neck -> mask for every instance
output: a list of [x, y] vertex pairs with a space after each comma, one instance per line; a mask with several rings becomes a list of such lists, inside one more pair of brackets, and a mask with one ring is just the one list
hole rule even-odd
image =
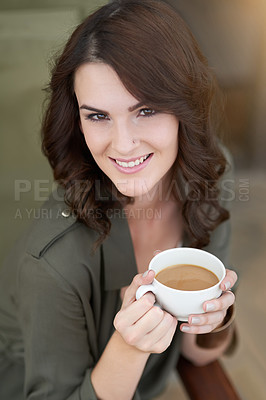
[[171, 175], [169, 175], [157, 184], [151, 191], [133, 199], [135, 202], [124, 207], [126, 211], [130, 212], [133, 217], [135, 213], [138, 218], [143, 214], [143, 219], [147, 214], [152, 215], [156, 215], [161, 212], [162, 209], [165, 204], [174, 201], [173, 196], [171, 192], [170, 181], [171, 183]]

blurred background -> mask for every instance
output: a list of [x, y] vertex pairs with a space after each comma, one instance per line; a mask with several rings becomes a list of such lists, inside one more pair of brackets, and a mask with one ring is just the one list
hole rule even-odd
[[[240, 276], [240, 283], [237, 294], [237, 317], [239, 342], [236, 352], [231, 357], [223, 357], [222, 361], [243, 400], [264, 400], [266, 389], [266, 347], [264, 338], [266, 326], [265, 294], [266, 270], [266, 212], [265, 207], [266, 185], [266, 0], [173, 0], [168, 2], [176, 8], [187, 22], [197, 39], [202, 50], [216, 74], [225, 98], [225, 112], [222, 124], [222, 135], [235, 160], [235, 196], [232, 206], [232, 221], [233, 229], [231, 259]], [[59, 51], [73, 29], [85, 16], [107, 2], [98, 0], [0, 0], [0, 182], [1, 213], [0, 236], [0, 263], [18, 236], [33, 219], [41, 218], [38, 209], [53, 188], [52, 174], [46, 160], [41, 153], [39, 132], [45, 94], [43, 90], [49, 79], [49, 64], [54, 55]], [[164, 400], [176, 398], [178, 392], [180, 400], [187, 398], [178, 378], [174, 377]]]

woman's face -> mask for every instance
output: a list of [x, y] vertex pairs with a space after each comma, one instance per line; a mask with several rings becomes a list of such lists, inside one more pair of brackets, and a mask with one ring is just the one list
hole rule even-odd
[[108, 64], [98, 63], [88, 63], [79, 67], [75, 75], [74, 87], [80, 111], [80, 126], [91, 154], [100, 168], [111, 180], [120, 192], [130, 197], [140, 197], [152, 191], [164, 181], [176, 158], [178, 150], [178, 121], [176, 117], [170, 114], [159, 112], [150, 108], [148, 104], [141, 104], [126, 90], [115, 71]]

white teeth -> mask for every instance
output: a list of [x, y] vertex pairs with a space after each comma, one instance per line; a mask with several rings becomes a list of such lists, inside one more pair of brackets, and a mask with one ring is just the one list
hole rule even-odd
[[116, 160], [115, 160], [117, 164], [123, 167], [127, 168], [131, 168], [138, 165], [142, 163], [148, 158], [149, 154], [145, 156], [135, 160], [136, 161], [131, 161], [127, 163], [128, 162], [123, 162]]

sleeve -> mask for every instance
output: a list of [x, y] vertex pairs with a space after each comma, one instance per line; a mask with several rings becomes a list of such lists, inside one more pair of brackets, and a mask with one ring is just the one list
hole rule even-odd
[[22, 329], [25, 349], [25, 381], [24, 394], [26, 399], [31, 400], [45, 399], [50, 400], [97, 400], [90, 378], [94, 361], [89, 346], [87, 326], [82, 305], [78, 295], [64, 279], [53, 270], [52, 273], [50, 266], [43, 258], [39, 259], [27, 255], [22, 263], [18, 280], [19, 300], [19, 318]]

